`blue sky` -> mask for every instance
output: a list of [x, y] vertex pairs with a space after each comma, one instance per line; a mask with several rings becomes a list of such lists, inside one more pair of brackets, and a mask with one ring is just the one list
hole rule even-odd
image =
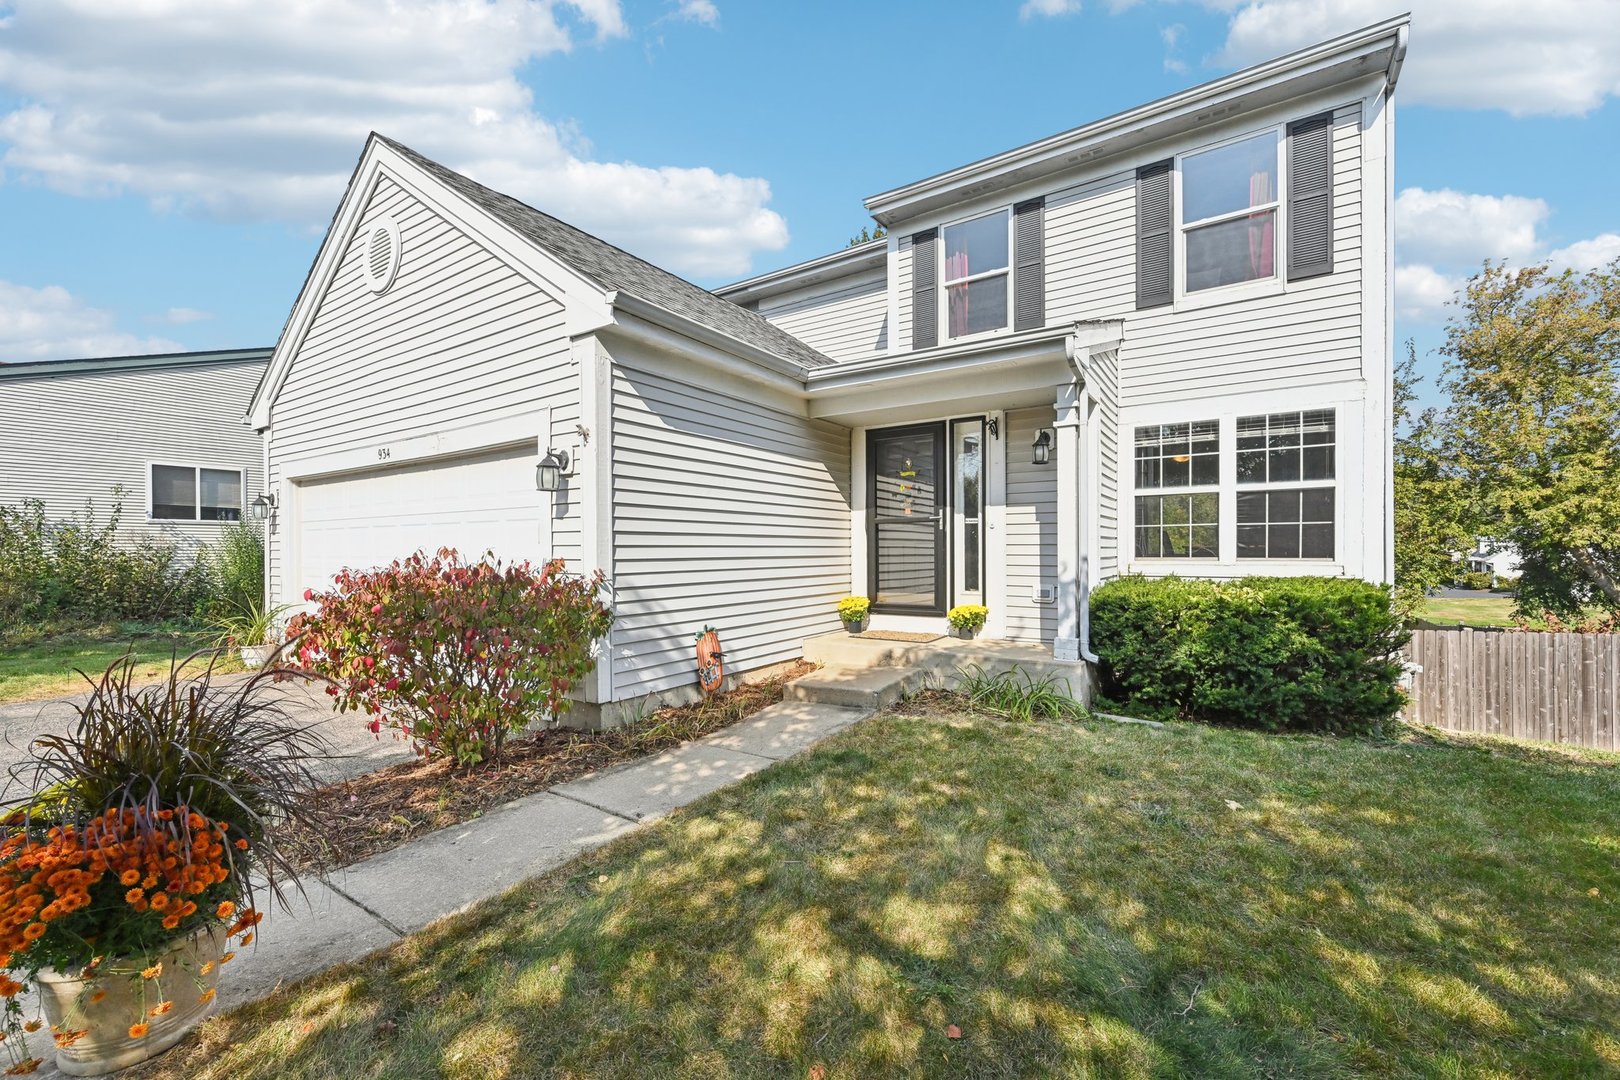
[[[865, 223], [863, 196], [1111, 113], [1399, 11], [1405, 5], [1359, 0], [1042, 0], [960, 3], [770, 3], [739, 0], [425, 0], [399, 5], [373, 0], [265, 4], [260, 0], [0, 0], [0, 360], [273, 344], [368, 130], [374, 128], [709, 286], [838, 248]], [[1583, 266], [1620, 256], [1620, 206], [1614, 198], [1620, 123], [1620, 1], [1411, 0], [1415, 28], [1397, 102], [1398, 333], [1437, 345], [1445, 298], [1485, 257]]]

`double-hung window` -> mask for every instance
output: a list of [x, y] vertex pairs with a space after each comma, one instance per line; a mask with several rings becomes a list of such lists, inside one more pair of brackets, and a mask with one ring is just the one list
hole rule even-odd
[[1180, 158], [1180, 230], [1185, 278], [1182, 292], [1187, 293], [1276, 277], [1278, 269], [1282, 132], [1272, 129]]
[[1135, 553], [1138, 558], [1217, 558], [1219, 554], [1220, 463], [1219, 424], [1214, 420], [1136, 427], [1135, 432]]
[[150, 490], [149, 513], [153, 520], [198, 521], [241, 521], [243, 502], [243, 475], [241, 470], [211, 468], [187, 465], [153, 464], [150, 468]]
[[1004, 209], [944, 227], [941, 231], [943, 250], [941, 288], [948, 338], [954, 339], [1004, 329], [1009, 326], [1011, 274], [1010, 210]]
[[1236, 542], [1238, 559], [1334, 559], [1336, 526], [1336, 415], [1332, 409], [1238, 417], [1237, 424], [1237, 450]]

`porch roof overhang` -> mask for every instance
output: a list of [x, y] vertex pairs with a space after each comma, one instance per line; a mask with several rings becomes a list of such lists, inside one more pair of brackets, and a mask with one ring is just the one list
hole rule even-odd
[[847, 362], [807, 372], [805, 384], [810, 416], [852, 426], [898, 423], [987, 409], [997, 410], [1054, 404], [1054, 388], [1081, 378], [1090, 349], [1118, 344], [1123, 324], [1117, 320], [1067, 324], [971, 342]]

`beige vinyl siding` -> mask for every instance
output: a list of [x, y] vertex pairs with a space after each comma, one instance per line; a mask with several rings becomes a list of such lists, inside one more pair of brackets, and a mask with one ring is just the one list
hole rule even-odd
[[1119, 496], [1119, 472], [1120, 434], [1117, 398], [1118, 352], [1111, 350], [1092, 358], [1090, 371], [1098, 404], [1092, 418], [1098, 429], [1095, 442], [1098, 461], [1090, 474], [1098, 479], [1095, 502], [1097, 551], [1093, 554], [1092, 582], [1100, 583], [1118, 575], [1120, 563]]
[[836, 602], [849, 591], [849, 537], [850, 431], [831, 423], [812, 420], [754, 401], [615, 363], [612, 369], [613, 581], [617, 618], [612, 634], [615, 701], [691, 685], [695, 678], [694, 637], [706, 624], [719, 627], [728, 672], [739, 673], [800, 656], [805, 637], [838, 629]]
[[[271, 413], [270, 450], [272, 481], [279, 481], [282, 461], [379, 446], [390, 441], [529, 415], [550, 408], [552, 442], [561, 448], [574, 446], [579, 418], [579, 379], [565, 332], [563, 306], [452, 223], [386, 178], [380, 181], [293, 362]], [[374, 295], [364, 282], [359, 265], [370, 222], [390, 213], [400, 226], [402, 255], [398, 276], [388, 292]], [[577, 564], [580, 557], [580, 514], [574, 502], [553, 519], [553, 552]], [[278, 587], [284, 542], [271, 543], [271, 577]]]
[[1047, 197], [1047, 324], [1077, 319], [1124, 317], [1128, 323], [1120, 358], [1120, 405], [1131, 406], [1361, 377], [1362, 356], [1361, 106], [1352, 104], [1334, 110], [1334, 272], [1327, 276], [1289, 283], [1285, 292], [1192, 308], [1135, 310], [1134, 173], [1126, 171], [1088, 182]]
[[119, 534], [125, 540], [149, 535], [167, 538], [188, 552], [218, 536], [222, 522], [149, 521], [149, 462], [245, 470], [244, 503], [264, 490], [261, 439], [243, 420], [265, 362], [259, 361], [0, 379], [0, 506], [36, 497], [44, 502], [47, 515], [58, 519], [83, 514], [87, 501], [93, 502], [95, 518], [103, 523], [111, 516], [115, 485], [124, 489]]
[[831, 283], [766, 298], [759, 302], [757, 313], [832, 359], [840, 361], [859, 359], [887, 351], [887, 272], [880, 268]]
[[1051, 407], [1006, 412], [1008, 457], [1006, 469], [1006, 631], [1010, 640], [1049, 643], [1056, 637], [1057, 611], [1055, 603], [1036, 604], [1033, 594], [1036, 587], [1054, 587], [1057, 582], [1056, 499], [1056, 461], [1040, 467], [1032, 463], [1030, 449], [1041, 428], [1051, 428], [1055, 417]]

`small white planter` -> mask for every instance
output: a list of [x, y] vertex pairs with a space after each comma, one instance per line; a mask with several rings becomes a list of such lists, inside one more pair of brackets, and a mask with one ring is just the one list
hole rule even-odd
[[240, 646], [239, 651], [240, 657], [244, 667], [250, 670], [258, 670], [265, 666], [276, 649], [273, 645], [258, 645], [256, 646]]

